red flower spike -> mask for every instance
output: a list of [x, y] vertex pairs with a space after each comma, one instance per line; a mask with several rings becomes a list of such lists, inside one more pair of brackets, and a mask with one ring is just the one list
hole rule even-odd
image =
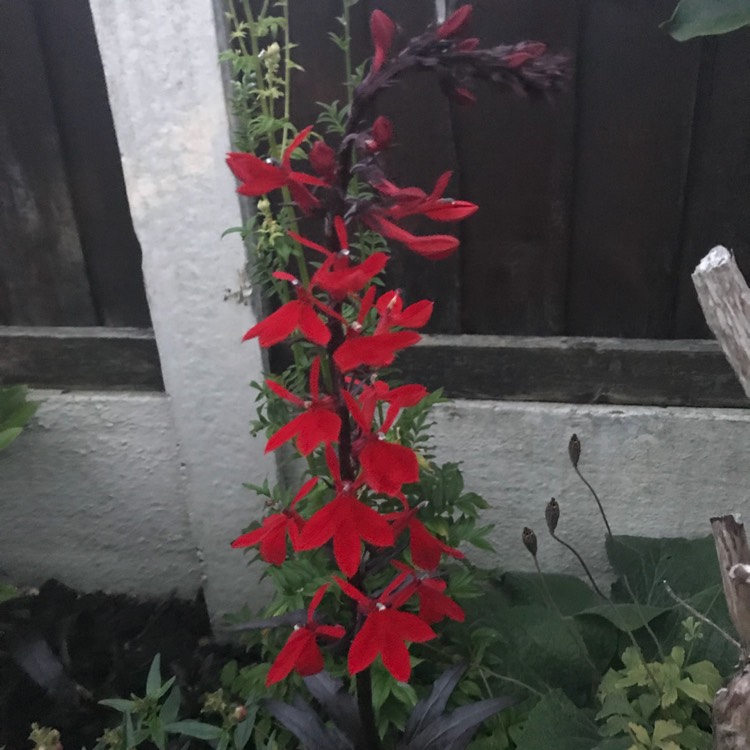
[[265, 449], [266, 453], [273, 451], [289, 440], [296, 437], [296, 446], [301, 456], [307, 456], [322, 443], [328, 444], [338, 440], [342, 422], [336, 411], [336, 406], [333, 398], [327, 395], [319, 397], [320, 360], [316, 357], [312, 364], [310, 375], [310, 386], [311, 400], [306, 402], [291, 393], [273, 380], [266, 381], [269, 388], [280, 397], [306, 410], [277, 431], [269, 440]]
[[285, 151], [280, 165], [270, 160], [263, 160], [252, 154], [237, 152], [229, 153], [227, 159], [228, 165], [241, 184], [237, 191], [241, 194], [256, 197], [287, 185], [293, 197], [303, 211], [307, 213], [321, 205], [305, 185], [310, 185], [327, 187], [328, 183], [318, 177], [291, 170], [291, 156], [312, 131], [313, 126], [308, 126], [296, 137]]
[[371, 70], [371, 73], [377, 73], [382, 67], [390, 51], [395, 33], [396, 27], [394, 23], [386, 14], [379, 10], [375, 10], [370, 17], [370, 29], [375, 52]]
[[345, 634], [345, 629], [341, 625], [330, 626], [317, 624], [315, 620], [315, 611], [328, 588], [328, 583], [318, 589], [315, 594], [308, 610], [307, 621], [304, 625], [297, 625], [270, 668], [266, 681], [266, 686], [273, 685], [288, 676], [294, 670], [304, 677], [319, 673], [324, 667], [324, 661], [317, 640], [321, 636], [336, 640], [342, 638]]
[[434, 630], [416, 615], [401, 611], [391, 602], [391, 593], [387, 588], [377, 600], [370, 599], [346, 582], [336, 578], [338, 584], [346, 594], [358, 602], [360, 611], [366, 615], [365, 623], [355, 636], [349, 651], [348, 666], [350, 674], [354, 675], [370, 666], [379, 654], [384, 665], [396, 680], [407, 683], [411, 673], [410, 657], [406, 643], [411, 642], [419, 643], [431, 640], [437, 636]]
[[470, 21], [473, 9], [471, 5], [466, 4], [457, 9], [437, 30], [437, 39], [447, 39], [464, 33]]
[[336, 496], [308, 520], [295, 548], [299, 550], [317, 549], [332, 539], [335, 559], [342, 572], [349, 577], [353, 576], [359, 567], [362, 551], [362, 541], [380, 547], [389, 547], [393, 545], [394, 539], [393, 531], [384, 516], [357, 499], [356, 491], [363, 481], [356, 483], [341, 480], [339, 464], [330, 445], [326, 449], [326, 456], [335, 484]]

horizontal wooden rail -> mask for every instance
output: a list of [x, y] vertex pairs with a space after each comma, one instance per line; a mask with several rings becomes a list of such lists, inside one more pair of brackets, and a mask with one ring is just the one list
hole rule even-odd
[[716, 341], [488, 336], [425, 336], [420, 345], [401, 353], [396, 364], [407, 380], [422, 383], [431, 389], [443, 386], [448, 396], [456, 398], [670, 406], [746, 407], [750, 405]]
[[0, 385], [24, 383], [33, 387], [71, 389], [109, 389], [164, 390], [154, 332], [149, 329], [94, 327], [14, 327], [0, 327]]

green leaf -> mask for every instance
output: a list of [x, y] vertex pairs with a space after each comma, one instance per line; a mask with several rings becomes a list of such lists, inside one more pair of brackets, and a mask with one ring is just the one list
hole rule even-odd
[[750, 3], [746, 0], [681, 0], [677, 6], [671, 18], [660, 26], [678, 41], [684, 41], [700, 36], [723, 34], [750, 25]]
[[578, 613], [578, 617], [590, 616], [603, 618], [612, 624], [620, 631], [628, 633], [639, 629], [657, 617], [669, 611], [669, 608], [655, 607], [649, 605], [633, 604], [623, 603], [625, 604], [606, 604], [589, 608]]
[[131, 713], [135, 707], [135, 701], [122, 699], [117, 698], [100, 700], [98, 704], [105, 706], [110, 707], [122, 713]]
[[164, 724], [168, 724], [174, 722], [178, 716], [181, 699], [181, 694], [178, 686], [174, 686], [164, 703], [159, 714], [160, 719]]
[[588, 713], [576, 707], [562, 691], [556, 690], [547, 694], [529, 713], [525, 727], [517, 746], [517, 750], [539, 750], [543, 749], [566, 750], [593, 750], [601, 740], [598, 730]]
[[0, 450], [7, 448], [20, 434], [23, 430], [20, 428], [11, 428], [0, 431]]
[[711, 536], [691, 540], [680, 538], [652, 538], [629, 536], [615, 536], [607, 539], [606, 548], [610, 563], [621, 579], [627, 578], [627, 585], [621, 580], [614, 585], [613, 592], [619, 601], [632, 603], [634, 598], [639, 603], [659, 607], [674, 608], [674, 602], [668, 594], [664, 585], [665, 579], [677, 595], [685, 599], [721, 583], [714, 542]]
[[147, 677], [146, 686], [146, 695], [152, 697], [157, 694], [161, 687], [161, 679], [160, 654], [157, 654], [153, 660]]
[[193, 720], [185, 720], [168, 724], [164, 727], [166, 731], [198, 739], [211, 740], [220, 739], [222, 732], [221, 728], [216, 726]]

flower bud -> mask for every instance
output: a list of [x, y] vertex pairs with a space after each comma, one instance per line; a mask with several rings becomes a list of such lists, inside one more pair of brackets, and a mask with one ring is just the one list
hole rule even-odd
[[577, 468], [581, 453], [581, 444], [576, 434], [573, 434], [570, 439], [568, 447], [569, 457], [574, 468]]
[[560, 516], [560, 508], [555, 498], [553, 497], [546, 506], [545, 513], [545, 518], [550, 534], [554, 535]]
[[235, 720], [239, 722], [243, 721], [247, 717], [248, 713], [247, 708], [243, 705], [237, 705], [232, 715]]
[[522, 536], [522, 541], [524, 545], [534, 558], [536, 558], [538, 545], [537, 544], [537, 538], [535, 532], [527, 527], [523, 529]]

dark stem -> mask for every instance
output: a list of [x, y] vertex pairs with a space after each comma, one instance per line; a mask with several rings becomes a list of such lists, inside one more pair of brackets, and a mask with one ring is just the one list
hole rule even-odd
[[610, 538], [613, 536], [612, 531], [602, 504], [595, 490], [582, 474], [576, 465], [574, 469], [581, 480], [589, 490], [593, 496], [597, 504], [607, 530], [607, 534]]
[[554, 533], [550, 531], [552, 538], [565, 547], [575, 555], [583, 569], [596, 593], [603, 599], [607, 599], [598, 586], [584, 560], [574, 547], [560, 538]]
[[362, 730], [363, 740], [364, 744], [362, 748], [357, 748], [357, 750], [380, 750], [381, 746], [378, 733], [373, 706], [371, 671], [369, 667], [357, 674], [356, 678], [357, 692], [357, 699]]

